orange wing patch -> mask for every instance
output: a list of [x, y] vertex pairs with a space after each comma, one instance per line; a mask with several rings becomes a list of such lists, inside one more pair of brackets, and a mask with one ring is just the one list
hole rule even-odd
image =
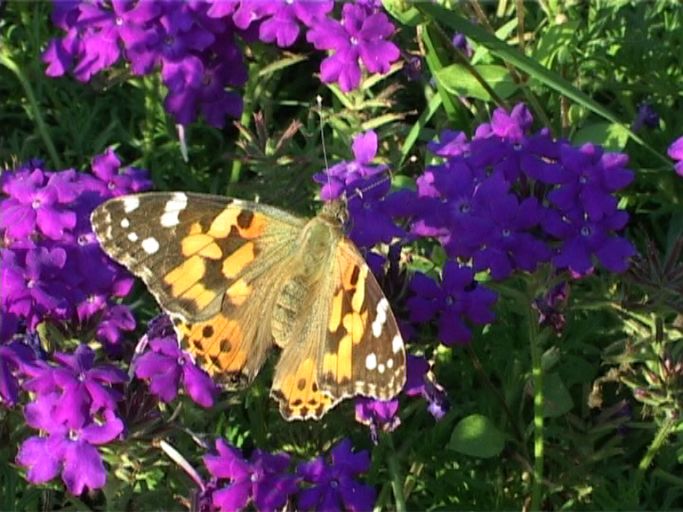
[[314, 358], [308, 357], [299, 362], [295, 367], [290, 368], [280, 360], [272, 385], [271, 396], [278, 401], [281, 414], [288, 421], [294, 420], [319, 419], [339, 401], [334, 399], [330, 395], [319, 388], [316, 376], [317, 364]]
[[248, 352], [243, 331], [237, 322], [228, 318], [224, 314], [219, 314], [207, 321], [192, 323], [185, 322], [179, 317], [174, 317], [174, 326], [179, 339], [183, 347], [193, 355], [195, 359], [211, 376], [220, 378], [223, 374], [228, 374], [228, 377], [242, 373], [247, 362]]

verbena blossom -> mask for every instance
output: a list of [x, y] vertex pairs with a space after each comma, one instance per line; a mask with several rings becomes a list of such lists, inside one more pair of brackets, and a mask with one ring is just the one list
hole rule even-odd
[[483, 325], [492, 322], [495, 316], [491, 309], [497, 298], [497, 294], [475, 281], [473, 269], [461, 266], [453, 261], [447, 261], [443, 268], [441, 284], [436, 283], [433, 279], [422, 273], [416, 273], [409, 285], [414, 294], [407, 302], [411, 320], [417, 322], [428, 322], [436, 317], [438, 328], [438, 338], [446, 345], [470, 343], [472, 336], [470, 324]]
[[106, 482], [107, 474], [100, 454], [96, 446], [111, 442], [123, 432], [124, 426], [117, 413], [117, 407], [122, 395], [115, 387], [129, 381], [126, 373], [111, 365], [95, 365], [95, 353], [85, 345], [80, 345], [73, 354], [58, 352], [54, 354], [55, 365], [42, 360], [35, 360], [23, 364], [22, 371], [25, 377], [23, 388], [33, 393], [34, 399], [23, 408], [27, 425], [40, 431], [41, 435], [29, 437], [21, 444], [17, 457], [17, 463], [27, 468], [27, 479], [33, 483], [47, 482], [60, 474], [69, 492], [75, 495], [81, 494], [86, 488], [95, 489], [103, 487]]
[[136, 378], [148, 380], [151, 393], [157, 396], [164, 402], [170, 402], [176, 398], [181, 384], [191, 399], [198, 404], [204, 407], [211, 407], [217, 394], [217, 388], [208, 374], [194, 363], [190, 355], [180, 348], [175, 334], [168, 318], [164, 315], [151, 322], [147, 333], [141, 343], [150, 347], [147, 351], [135, 359], [133, 363]]
[[379, 400], [366, 397], [358, 397], [355, 403], [355, 418], [357, 422], [367, 425], [370, 429], [371, 436], [375, 444], [378, 440], [378, 435], [379, 431], [390, 432], [396, 429], [401, 423], [398, 416], [399, 402], [397, 398], [389, 400]]
[[401, 190], [390, 192], [391, 184], [386, 165], [372, 165], [378, 150], [378, 138], [376, 133], [371, 130], [353, 137], [352, 149], [354, 160], [339, 162], [328, 169], [314, 175], [314, 180], [321, 185], [321, 198], [326, 201], [344, 198], [347, 202], [349, 217], [349, 236], [359, 247], [368, 248], [380, 242], [389, 243], [394, 239], [404, 237], [407, 233], [399, 224], [398, 219], [409, 215], [413, 212], [411, 204], [415, 196], [410, 190]]
[[[113, 298], [127, 296], [134, 282], [132, 276], [110, 260], [101, 250], [90, 225], [90, 213], [100, 203], [113, 196], [148, 189], [150, 184], [145, 172], [135, 168], [124, 168], [113, 151], [109, 150], [93, 160], [92, 174], [79, 172], [71, 169], [56, 172], [45, 169], [41, 161], [33, 161], [16, 169], [5, 171], [0, 182], [0, 236], [4, 241], [0, 254], [2, 265], [0, 276], [3, 293], [0, 299], [0, 312], [16, 330], [23, 326], [32, 332], [43, 320], [70, 321], [85, 327], [102, 319], [106, 322], [97, 331], [97, 337], [110, 347], [119, 342], [122, 332], [132, 330], [135, 324], [129, 310], [123, 306], [110, 307]], [[11, 336], [7, 325], [3, 325], [3, 339]]]
[[471, 139], [461, 132], [444, 130], [438, 142], [429, 143], [429, 149], [444, 160], [427, 167], [417, 179], [417, 194], [421, 204], [412, 217], [411, 232], [416, 236], [437, 238], [451, 258], [471, 264], [476, 271], [488, 271], [494, 279], [502, 279], [517, 271], [533, 272], [539, 264], [551, 261], [557, 268], [567, 269], [577, 277], [592, 272], [596, 260], [611, 271], [620, 272], [626, 269], [629, 258], [635, 254], [633, 246], [618, 234], [628, 221], [626, 214], [618, 210], [615, 193], [630, 184], [633, 179], [626, 155], [606, 152], [591, 143], [576, 148], [565, 140], [554, 139], [546, 128], [530, 134], [533, 117], [524, 104], [518, 104], [509, 113], [502, 109], [495, 109], [490, 122], [479, 125]]
[[659, 127], [660, 117], [659, 115], [651, 104], [643, 101], [638, 107], [637, 113], [632, 125], [632, 130], [635, 132], [640, 130], [644, 127], [652, 129]]
[[430, 364], [424, 357], [408, 354], [406, 364], [406, 383], [403, 390], [404, 394], [410, 397], [415, 397], [419, 396], [425, 399], [428, 404], [427, 410], [436, 420], [440, 420], [445, 415], [449, 408], [449, 404], [446, 392], [436, 381], [431, 374], [430, 369]]
[[[217, 482], [211, 496], [213, 506], [217, 509], [225, 512], [244, 509], [251, 502], [257, 510], [282, 510], [297, 489], [297, 478], [288, 473], [291, 458], [285, 453], [271, 454], [258, 449], [254, 450], [249, 460], [244, 459], [241, 452], [221, 439], [215, 442], [216, 455], [204, 455], [203, 460], [209, 472]], [[227, 480], [227, 485], [222, 484]]]
[[370, 458], [366, 450], [354, 454], [350, 439], [344, 439], [333, 447], [330, 452], [330, 463], [326, 462], [325, 457], [320, 456], [309, 462], [300, 464], [297, 468], [297, 473], [301, 478], [303, 487], [298, 496], [297, 503], [298, 508], [304, 510], [338, 510], [363, 511], [372, 510], [376, 497], [375, 490], [370, 486], [360, 483], [356, 479], [359, 474], [367, 472], [370, 466]]
[[673, 142], [668, 149], [668, 154], [671, 159], [678, 161], [675, 165], [675, 171], [679, 176], [683, 177], [683, 136]]
[[247, 71], [238, 39], [248, 43], [257, 37], [265, 42], [288, 48], [298, 40], [302, 25], [308, 29], [308, 38], [320, 49], [335, 49], [336, 53], [324, 60], [321, 67], [321, 75], [325, 81], [340, 81], [344, 90], [355, 88], [360, 80], [359, 58], [370, 72], [386, 73], [391, 63], [399, 58], [398, 47], [385, 39], [393, 33], [394, 27], [376, 5], [344, 5], [341, 23], [327, 16], [335, 4], [330, 0], [235, 0], [195, 1], [186, 3], [118, 0], [110, 2], [73, 1], [68, 2], [54, 1], [52, 20], [66, 35], [50, 41], [42, 57], [47, 66], [46, 75], [56, 77], [71, 72], [79, 81], [88, 82], [98, 73], [116, 66], [127, 65], [133, 74], [142, 75], [158, 72], [168, 92], [163, 103], [179, 124], [189, 125], [201, 114], [209, 125], [222, 128], [229, 117], [240, 117], [243, 106], [238, 90], [246, 83]]
[[22, 376], [24, 367], [34, 361], [35, 357], [34, 351], [25, 344], [17, 341], [5, 344], [0, 344], [0, 403], [5, 405], [11, 407], [17, 404], [19, 398], [20, 386], [19, 378]]
[[17, 463], [27, 468], [27, 479], [33, 484], [48, 482], [60, 474], [69, 492], [74, 495], [79, 495], [86, 489], [100, 489], [106, 484], [107, 473], [97, 446], [110, 442], [118, 437], [122, 432], [124, 427], [122, 422], [113, 411], [106, 409], [86, 421], [71, 426], [55, 421], [54, 417], [61, 409], [59, 396], [55, 393], [48, 393], [24, 407], [27, 425], [41, 431], [43, 435], [30, 437], [21, 444], [17, 456]]
[[393, 34], [395, 27], [383, 12], [359, 4], [345, 3], [342, 9], [342, 21], [326, 18], [318, 21], [307, 33], [307, 39], [318, 49], [332, 51], [331, 55], [322, 61], [321, 68], [321, 79], [327, 83], [338, 82], [342, 91], [347, 92], [359, 87], [362, 75], [360, 61], [369, 72], [383, 74], [388, 72], [392, 63], [399, 59], [400, 52], [397, 46], [386, 39]]

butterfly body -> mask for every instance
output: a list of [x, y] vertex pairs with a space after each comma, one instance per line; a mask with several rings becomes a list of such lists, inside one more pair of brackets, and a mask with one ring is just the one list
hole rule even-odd
[[286, 419], [318, 419], [343, 398], [359, 394], [388, 400], [399, 392], [405, 381], [405, 354], [401, 335], [386, 298], [356, 247], [344, 234], [343, 204], [329, 202], [315, 218], [305, 219], [266, 205], [222, 197], [178, 192], [137, 194], [115, 198], [98, 207], [92, 215], [93, 228], [105, 251], [141, 278], [163, 308], [171, 317], [181, 344], [214, 379], [226, 383], [243, 376], [248, 382], [256, 376], [273, 344], [282, 349], [273, 380], [271, 395], [280, 402], [280, 411]]

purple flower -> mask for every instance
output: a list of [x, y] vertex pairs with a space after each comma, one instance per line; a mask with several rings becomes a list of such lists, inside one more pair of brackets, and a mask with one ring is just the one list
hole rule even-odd
[[15, 406], [18, 400], [19, 386], [18, 377], [22, 372], [25, 364], [29, 364], [36, 358], [33, 350], [23, 343], [17, 342], [0, 345], [0, 402], [10, 407]]
[[683, 136], [675, 140], [668, 149], [668, 153], [669, 157], [679, 162], [675, 166], [675, 171], [679, 176], [683, 177]]
[[116, 345], [120, 343], [123, 333], [133, 331], [136, 325], [135, 320], [129, 307], [125, 305], [118, 304], [106, 308], [102, 319], [98, 325], [96, 334], [98, 339], [102, 340], [112, 345]]
[[625, 168], [628, 161], [627, 155], [612, 153], [603, 154], [602, 149], [591, 144], [586, 144], [577, 149], [565, 144], [561, 148], [560, 158], [565, 172], [565, 179], [561, 182], [559, 187], [551, 191], [548, 195], [549, 200], [561, 210], [565, 211], [580, 207], [587, 213], [590, 219], [598, 221], [604, 216], [613, 214], [617, 208], [617, 199], [612, 193], [625, 187], [633, 181], [634, 176], [633, 172]]
[[86, 488], [93, 489], [101, 488], [105, 485], [107, 474], [99, 452], [95, 446], [108, 443], [120, 435], [124, 427], [120, 419], [109, 409], [97, 415], [97, 421], [91, 420], [69, 427], [54, 420], [63, 405], [57, 393], [48, 393], [26, 406], [25, 413], [27, 423], [32, 427], [45, 432], [47, 436], [32, 436], [25, 440], [20, 447], [17, 456], [17, 463], [27, 468], [27, 479], [34, 484], [43, 483], [55, 478], [60, 473], [68, 491], [74, 495], [80, 495]]
[[343, 6], [341, 22], [327, 18], [318, 21], [307, 33], [307, 39], [319, 50], [333, 50], [333, 54], [322, 61], [321, 68], [321, 78], [325, 83], [338, 82], [342, 91], [347, 92], [356, 88], [360, 84], [361, 76], [360, 60], [371, 73], [387, 73], [392, 62], [396, 61], [400, 55], [398, 47], [385, 39], [393, 34], [394, 28], [384, 13], [371, 11], [359, 5], [347, 3]]
[[347, 191], [349, 185], [385, 172], [387, 168], [385, 165], [370, 166], [377, 153], [378, 145], [377, 135], [373, 130], [353, 136], [352, 150], [354, 155], [354, 160], [341, 162], [324, 171], [314, 175], [314, 180], [323, 186], [320, 193], [321, 198], [326, 202], [340, 197]]
[[312, 26], [321, 18], [332, 10], [334, 4], [333, 0], [272, 0], [265, 2], [263, 9], [263, 18], [259, 27], [259, 38], [265, 42], [276, 42], [279, 47], [289, 47], [295, 42], [299, 35], [299, 21], [307, 26]]
[[378, 400], [365, 397], [360, 397], [356, 399], [355, 408], [355, 418], [357, 422], [370, 426], [372, 439], [376, 444], [379, 431], [390, 432], [396, 429], [400, 425], [401, 421], [397, 414], [399, 406], [398, 399], [386, 400]]
[[623, 229], [628, 221], [628, 214], [623, 211], [618, 211], [597, 221], [592, 221], [580, 208], [568, 212], [562, 213], [555, 210], [548, 210], [543, 221], [543, 228], [547, 233], [563, 242], [553, 258], [553, 265], [557, 268], [567, 268], [579, 277], [589, 273], [593, 270], [593, 257], [597, 258], [601, 264], [611, 272], [622, 272], [626, 270], [629, 264], [628, 259], [635, 255], [636, 251], [632, 244], [624, 238], [615, 235], [614, 232]]
[[73, 354], [55, 352], [54, 358], [58, 365], [52, 366], [43, 361], [38, 361], [34, 364], [24, 366], [24, 372], [30, 378], [22, 385], [25, 389], [37, 393], [39, 398], [49, 394], [55, 406], [55, 410], [51, 416], [52, 421], [69, 428], [78, 428], [86, 423], [91, 416], [102, 410], [114, 410], [122, 395], [112, 386], [129, 381], [126, 373], [111, 365], [94, 365], [95, 353], [85, 345], [80, 345]]
[[286, 453], [271, 454], [257, 449], [253, 453], [249, 461], [243, 459], [239, 450], [219, 438], [215, 444], [217, 455], [207, 455], [203, 457], [204, 463], [213, 477], [217, 479], [225, 479], [230, 481], [229, 485], [214, 491], [212, 495], [212, 505], [222, 511], [230, 511], [242, 509], [251, 501], [257, 510], [274, 510], [283, 509], [289, 498], [297, 489], [297, 479], [287, 473], [290, 462], [290, 457]]
[[543, 210], [536, 197], [529, 197], [520, 202], [515, 195], [508, 192], [508, 184], [501, 179], [492, 178], [481, 184], [474, 199], [473, 211], [477, 218], [477, 227], [480, 231], [479, 239], [482, 243], [473, 255], [475, 270], [480, 271], [490, 268], [493, 279], [504, 279], [517, 269], [532, 272], [540, 262], [547, 261], [551, 254], [548, 246], [529, 232], [539, 224], [542, 217]]
[[388, 195], [391, 184], [388, 179], [381, 178], [372, 180], [361, 180], [350, 184], [348, 190], [355, 188], [357, 192], [348, 198], [348, 209], [351, 222], [349, 237], [360, 247], [370, 247], [380, 242], [389, 243], [395, 238], [405, 236], [406, 232], [395, 224], [394, 217], [405, 216], [410, 213], [410, 207], [414, 200], [413, 195], [409, 190], [402, 190]]
[[455, 131], [448, 129], [442, 131], [439, 137], [439, 142], [431, 141], [427, 144], [429, 151], [436, 155], [445, 157], [462, 155], [464, 153], [469, 150], [469, 142], [465, 133], [461, 131]]
[[181, 383], [192, 400], [205, 408], [212, 407], [217, 390], [215, 385], [207, 373], [195, 365], [190, 355], [181, 350], [174, 334], [168, 334], [162, 337], [154, 337], [148, 332], [149, 345], [151, 349], [137, 358], [134, 362], [136, 378], [149, 379], [151, 392], [165, 402], [171, 402], [177, 395]]
[[452, 42], [453, 46], [462, 52], [466, 56], [469, 58], [474, 54], [473, 50], [470, 46], [465, 35], [461, 33], [455, 33], [452, 38]]
[[653, 129], [659, 126], [660, 117], [651, 104], [644, 102], [639, 105], [637, 113], [632, 125], [632, 129], [634, 132], [638, 131], [642, 128], [645, 127]]
[[371, 487], [360, 483], [356, 480], [357, 475], [368, 471], [370, 464], [370, 459], [367, 451], [353, 453], [350, 439], [344, 439], [331, 449], [331, 464], [327, 464], [322, 456], [308, 462], [300, 464], [297, 468], [297, 474], [309, 485], [300, 491], [297, 502], [298, 508], [305, 510], [337, 510], [366, 511], [372, 509], [376, 498], [375, 490]]
[[566, 323], [566, 319], [562, 309], [567, 303], [570, 289], [567, 281], [563, 281], [541, 296], [536, 298], [531, 306], [538, 312], [539, 317], [538, 322], [540, 326], [550, 326], [559, 337], [565, 327]]
[[[64, 234], [65, 230], [71, 230], [76, 224], [76, 215], [59, 204], [57, 190], [49, 185], [45, 186], [36, 179], [30, 179], [17, 184], [9, 183], [8, 188], [11, 197], [0, 201], [0, 230], [4, 230], [9, 237], [20, 239], [26, 238], [35, 231], [53, 240], [59, 240]], [[35, 170], [33, 176], [45, 177], [41, 171]]]
[[424, 357], [408, 354], [407, 359], [407, 373], [406, 382], [403, 391], [406, 395], [411, 397], [420, 396], [424, 398], [428, 404], [428, 410], [433, 417], [437, 420], [442, 419], [449, 407], [447, 395], [443, 387], [438, 384], [433, 377], [430, 370], [430, 364]]
[[423, 273], [415, 273], [409, 288], [416, 294], [407, 300], [407, 304], [410, 311], [410, 320], [416, 322], [429, 322], [433, 317], [438, 317], [438, 337], [447, 346], [455, 343], [464, 344], [471, 340], [472, 334], [467, 322], [477, 325], [491, 323], [495, 317], [491, 309], [497, 298], [497, 294], [474, 281], [474, 271], [468, 267], [462, 267], [452, 261], [448, 261], [444, 266], [441, 285]]

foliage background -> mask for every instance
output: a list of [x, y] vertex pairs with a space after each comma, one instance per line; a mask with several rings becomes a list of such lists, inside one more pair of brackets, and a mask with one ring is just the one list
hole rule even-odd
[[[113, 145], [125, 163], [150, 170], [156, 190], [190, 190], [254, 198], [309, 216], [317, 210], [312, 175], [325, 167], [315, 96], [321, 95], [328, 162], [348, 159], [352, 135], [371, 128], [380, 133], [380, 159], [392, 168], [394, 185], [405, 186], [430, 162], [425, 146], [444, 127], [468, 132], [489, 118], [494, 106], [526, 101], [538, 123], [577, 143], [591, 141], [628, 154], [637, 179], [620, 197], [632, 217], [627, 234], [644, 256], [632, 272], [619, 276], [602, 273], [574, 283], [564, 312], [567, 328], [558, 336], [546, 335], [542, 342], [545, 379], [545, 465], [542, 509], [678, 509], [683, 503], [681, 424], [681, 289], [682, 182], [673, 171], [665, 148], [683, 132], [683, 12], [675, 1], [514, 2], [502, 0], [496, 3], [465, 2], [442, 14], [439, 5], [384, 2], [399, 30], [394, 38], [405, 58], [384, 77], [369, 76], [364, 87], [347, 95], [316, 80], [321, 55], [299, 45], [286, 52], [258, 42], [246, 49], [250, 78], [244, 89], [245, 110], [239, 125], [218, 130], [199, 122], [186, 127], [187, 162], [182, 156], [176, 128], [162, 106], [163, 92], [158, 76], [134, 77], [115, 69], [87, 83], [46, 77], [39, 54], [56, 31], [49, 23], [50, 2], [5, 2], [0, 5], [0, 159], [7, 167], [40, 155], [54, 168], [84, 168], [92, 156]], [[416, 348], [435, 362], [436, 380], [448, 391], [452, 410], [438, 423], [414, 401], [401, 409], [402, 426], [373, 445], [365, 427], [351, 422], [353, 404], [345, 404], [320, 423], [284, 424], [268, 396], [269, 372], [243, 393], [225, 395], [213, 409], [201, 410], [184, 399], [162, 411], [165, 421], [178, 404], [181, 420], [159, 422], [136, 438], [109, 447], [110, 476], [104, 495], [68, 496], [58, 483], [36, 488], [26, 483], [14, 462], [17, 446], [27, 433], [17, 412], [0, 409], [0, 509], [63, 508], [160, 509], [185, 507], [193, 485], [180, 468], [158, 451], [158, 439], [167, 439], [188, 458], [198, 450], [189, 433], [224, 437], [243, 449], [286, 450], [305, 459], [321, 452], [342, 435], [350, 436], [355, 447], [371, 450], [373, 466], [366, 479], [378, 489], [377, 508], [402, 508], [394, 486], [400, 486], [407, 509], [507, 509], [528, 507], [533, 471], [534, 390], [530, 380], [529, 304], [514, 299], [530, 287], [527, 275], [501, 283], [496, 322], [482, 330], [468, 348], [447, 348], [433, 343]], [[140, 285], [128, 300], [134, 305], [140, 330], [157, 312], [155, 303]], [[642, 103], [650, 104], [659, 116], [656, 126], [631, 130]], [[453, 32], [465, 33], [475, 52], [470, 60], [449, 44]], [[410, 270], [423, 269], [426, 259], [438, 265], [442, 257], [417, 246]], [[406, 58], [420, 57], [421, 69], [417, 81], [405, 77]], [[300, 122], [299, 132], [276, 150], [277, 140], [293, 121]], [[476, 414], [487, 418], [472, 429], [475, 440], [461, 435]], [[426, 326], [419, 338], [433, 341], [435, 330]], [[485, 449], [500, 442], [502, 449], [490, 454]]]

